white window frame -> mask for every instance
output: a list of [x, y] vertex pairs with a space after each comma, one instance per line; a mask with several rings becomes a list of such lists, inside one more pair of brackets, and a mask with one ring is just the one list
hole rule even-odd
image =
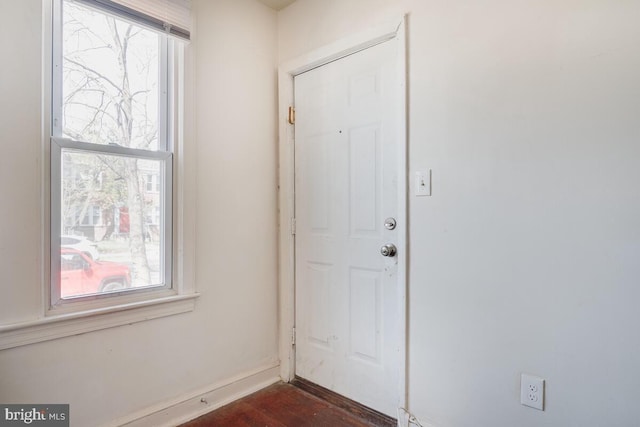
[[[50, 286], [48, 290], [49, 312], [60, 312], [75, 311], [77, 307], [85, 307], [87, 302], [100, 301], [99, 306], [120, 304], [125, 296], [139, 294], [137, 298], [148, 299], [156, 298], [158, 294], [165, 295], [173, 289], [172, 263], [173, 247], [172, 241], [173, 229], [172, 213], [173, 209], [173, 141], [171, 137], [174, 126], [170, 111], [171, 102], [174, 98], [173, 75], [175, 70], [173, 41], [165, 34], [160, 34], [160, 58], [159, 62], [160, 77], [159, 88], [158, 151], [144, 150], [114, 145], [104, 145], [71, 140], [62, 137], [63, 116], [62, 93], [63, 70], [62, 47], [63, 0], [53, 0], [53, 15], [52, 30], [53, 36], [52, 55], [53, 61], [52, 74], [51, 145], [50, 150], [51, 160], [50, 167], [51, 175], [50, 248]], [[62, 217], [61, 210], [62, 191], [61, 186], [62, 153], [64, 150], [98, 155], [102, 154], [146, 160], [160, 161], [160, 173], [158, 177], [163, 195], [161, 213], [163, 225], [160, 254], [160, 271], [164, 273], [159, 284], [150, 283], [146, 287], [126, 289], [120, 292], [88, 295], [67, 299], [61, 298], [60, 279], [60, 242]]]
[[[59, 307], [76, 305], [83, 302], [107, 298], [111, 299], [129, 294], [143, 293], [152, 298], [154, 293], [172, 289], [172, 224], [173, 190], [172, 185], [166, 185], [173, 181], [173, 169], [172, 165], [173, 153], [169, 151], [152, 151], [135, 149], [126, 147], [88, 143], [52, 136], [51, 144], [51, 265], [50, 310], [54, 310]], [[160, 270], [164, 272], [161, 284], [148, 284], [154, 287], [131, 288], [120, 292], [104, 294], [96, 294], [68, 299], [62, 299], [60, 293], [60, 242], [62, 217], [61, 216], [61, 164], [63, 149], [80, 153], [115, 155], [116, 156], [159, 161], [161, 166], [159, 179], [164, 197], [161, 212], [161, 220], [164, 236], [161, 248]]]
[[53, 61], [52, 46], [61, 35], [53, 33], [53, 5], [56, 0], [42, 0], [43, 25], [42, 52], [42, 122], [41, 225], [43, 230], [40, 257], [43, 263], [41, 278], [41, 294], [33, 304], [36, 311], [31, 316], [13, 323], [0, 324], [0, 350], [136, 323], [193, 311], [198, 297], [195, 281], [195, 229], [192, 225], [195, 217], [196, 201], [193, 193], [185, 190], [196, 185], [196, 172], [192, 166], [196, 161], [194, 149], [189, 141], [194, 139], [194, 60], [187, 45], [178, 42], [174, 51], [173, 78], [169, 81], [172, 89], [168, 104], [171, 111], [172, 122], [167, 130], [173, 140], [173, 204], [171, 208], [173, 221], [172, 240], [172, 288], [152, 292], [136, 293], [85, 301], [52, 309], [50, 304], [51, 250], [51, 177], [50, 173], [51, 149], [53, 81]]
[[175, 42], [172, 85], [173, 90], [169, 94], [168, 112], [174, 126], [168, 130], [174, 143], [173, 152], [173, 179], [166, 182], [173, 187], [172, 232], [172, 247], [166, 246], [172, 254], [172, 288], [140, 293], [131, 293], [108, 298], [81, 301], [52, 308], [50, 303], [51, 273], [51, 178], [53, 87], [53, 43], [60, 42], [61, 34], [53, 34], [54, 4], [57, 0], [42, 0], [43, 6], [42, 85], [42, 123], [41, 226], [43, 230], [41, 248], [42, 269], [41, 280], [41, 297], [32, 302], [37, 311], [32, 317], [14, 323], [0, 324], [0, 350], [136, 323], [193, 311], [198, 297], [195, 281], [195, 228], [190, 226], [195, 218], [196, 203], [194, 194], [184, 190], [195, 186], [196, 175], [193, 167], [185, 167], [186, 163], [194, 164], [196, 159], [194, 150], [190, 143], [194, 138], [194, 69], [193, 58], [187, 45]]

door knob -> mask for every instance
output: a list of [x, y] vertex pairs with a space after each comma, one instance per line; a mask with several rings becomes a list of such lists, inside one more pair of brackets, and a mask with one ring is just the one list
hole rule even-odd
[[396, 254], [397, 250], [394, 244], [387, 244], [383, 246], [382, 246], [380, 251], [382, 255], [382, 256], [389, 257], [394, 257]]

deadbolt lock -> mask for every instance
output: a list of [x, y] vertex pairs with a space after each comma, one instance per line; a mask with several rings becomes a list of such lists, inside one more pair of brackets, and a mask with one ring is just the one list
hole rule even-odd
[[387, 218], [384, 223], [384, 227], [388, 230], [393, 230], [395, 229], [397, 224], [395, 218], [389, 217], [391, 218]]

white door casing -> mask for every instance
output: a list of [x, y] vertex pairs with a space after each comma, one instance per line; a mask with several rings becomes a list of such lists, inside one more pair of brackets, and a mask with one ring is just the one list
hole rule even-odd
[[[295, 318], [296, 328], [295, 371], [297, 375], [393, 417], [402, 401], [399, 390], [404, 374], [404, 274], [398, 274], [399, 260], [405, 261], [406, 255], [402, 240], [406, 225], [401, 195], [406, 191], [402, 158], [405, 150], [397, 129], [404, 117], [397, 107], [403, 99], [397, 62], [399, 42], [394, 38], [295, 76], [295, 207], [296, 229], [295, 256]], [[380, 247], [390, 243], [400, 248], [396, 256], [382, 257]], [[392, 231], [384, 227], [385, 218], [396, 218], [397, 226]]]

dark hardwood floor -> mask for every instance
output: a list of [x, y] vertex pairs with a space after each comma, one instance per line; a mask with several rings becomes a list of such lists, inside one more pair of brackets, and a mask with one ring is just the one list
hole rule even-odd
[[315, 396], [300, 388], [290, 384], [278, 383], [257, 392], [185, 424], [180, 427], [207, 427], [211, 426], [232, 427], [363, 427], [381, 426], [381, 423], [373, 423], [360, 418], [323, 399]]

